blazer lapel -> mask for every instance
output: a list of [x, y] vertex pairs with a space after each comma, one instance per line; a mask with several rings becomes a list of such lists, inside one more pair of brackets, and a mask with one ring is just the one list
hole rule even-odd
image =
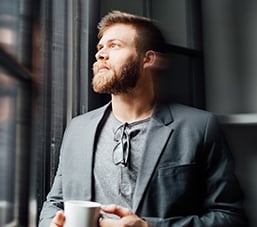
[[[78, 147], [83, 151], [87, 151], [87, 153], [82, 156], [80, 162], [83, 162], [83, 166], [82, 164], [81, 168], [84, 169], [80, 172], [84, 175], [80, 177], [88, 180], [82, 182], [83, 186], [81, 187], [85, 189], [84, 194], [84, 196], [83, 194], [84, 199], [91, 200], [92, 198], [92, 191], [93, 187], [92, 183], [93, 169], [94, 147], [95, 143], [95, 139], [97, 135], [97, 130], [99, 125], [110, 105], [108, 104], [98, 110], [98, 111], [92, 119], [91, 121], [86, 121], [85, 124], [87, 125], [81, 125], [82, 129], [81, 135], [87, 135], [87, 138], [80, 140], [80, 144]], [[88, 129], [90, 129], [90, 132], [88, 132]]]
[[161, 154], [164, 149], [166, 143], [172, 133], [173, 129], [170, 124], [173, 120], [171, 113], [167, 105], [157, 105], [154, 112], [153, 116], [151, 120], [146, 142], [145, 143], [143, 156], [142, 157], [141, 166], [138, 173], [137, 181], [134, 195], [133, 204], [133, 210], [135, 213], [138, 207], [152, 175], [156, 167], [158, 161]]

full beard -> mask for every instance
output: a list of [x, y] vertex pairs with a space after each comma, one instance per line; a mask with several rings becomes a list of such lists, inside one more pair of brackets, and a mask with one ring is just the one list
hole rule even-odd
[[92, 81], [93, 89], [95, 92], [100, 93], [112, 94], [116, 95], [122, 93], [127, 93], [135, 87], [139, 78], [139, 67], [140, 63], [138, 59], [137, 59], [127, 64], [124, 64], [121, 71], [120, 75], [116, 73], [112, 70], [108, 70], [105, 74], [98, 74], [94, 72], [94, 76]]

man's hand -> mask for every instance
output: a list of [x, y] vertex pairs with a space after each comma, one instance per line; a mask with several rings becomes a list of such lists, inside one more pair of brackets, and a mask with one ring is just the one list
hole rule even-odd
[[121, 218], [119, 219], [113, 219], [105, 217], [100, 220], [99, 225], [101, 227], [144, 227], [148, 227], [148, 226], [147, 222], [140, 218], [130, 210], [126, 208], [115, 205], [109, 205], [105, 206], [102, 206], [101, 208], [104, 212], [117, 215]]
[[63, 211], [58, 211], [56, 214], [56, 215], [52, 221], [50, 227], [63, 227], [64, 225], [65, 218], [64, 213]]

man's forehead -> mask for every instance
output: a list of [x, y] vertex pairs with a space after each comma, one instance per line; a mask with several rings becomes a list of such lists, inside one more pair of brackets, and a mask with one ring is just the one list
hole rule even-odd
[[128, 40], [134, 41], [135, 39], [136, 34], [136, 30], [132, 25], [122, 24], [115, 24], [107, 28], [106, 29], [103, 33], [103, 34], [100, 40], [106, 40], [104, 39], [113, 40], [115, 39], [120, 40]]

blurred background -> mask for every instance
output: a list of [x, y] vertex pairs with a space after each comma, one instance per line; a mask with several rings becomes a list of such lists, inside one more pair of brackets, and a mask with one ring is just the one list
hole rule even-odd
[[96, 50], [96, 26], [101, 17], [111, 10], [120, 10], [146, 16], [157, 20], [158, 24], [165, 34], [168, 42], [169, 62], [168, 75], [165, 84], [166, 98], [213, 112], [217, 115], [235, 157], [237, 174], [246, 196], [245, 207], [251, 226], [257, 226], [257, 182], [256, 178], [257, 164], [257, 41], [257, 1], [251, 0], [244, 1], [232, 0], [121, 0], [0, 0], [0, 227], [5, 226], [33, 227], [37, 225], [38, 215], [45, 197], [51, 186], [58, 162], [59, 150], [64, 130], [72, 117], [86, 112], [107, 102], [110, 97], [93, 93], [91, 86], [92, 73], [91, 68]]

